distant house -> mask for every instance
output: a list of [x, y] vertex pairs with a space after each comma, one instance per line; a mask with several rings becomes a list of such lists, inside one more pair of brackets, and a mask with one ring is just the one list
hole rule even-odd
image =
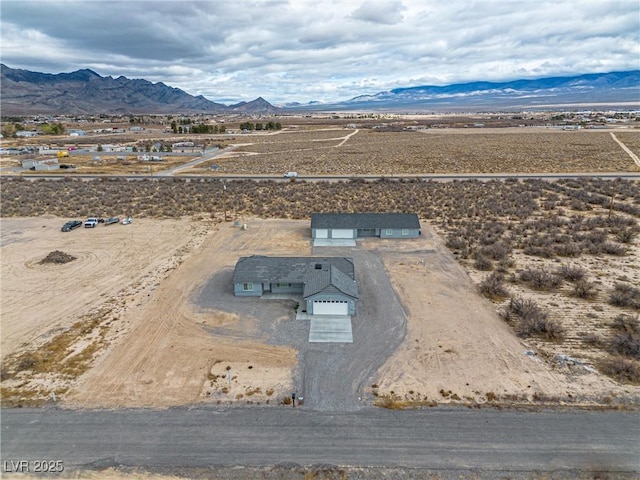
[[372, 237], [389, 238], [417, 238], [422, 232], [417, 214], [413, 213], [312, 213], [311, 218], [312, 239], [352, 239]]
[[52, 170], [56, 170], [60, 168], [57, 158], [49, 158], [51, 159], [40, 160], [36, 160], [32, 159], [22, 160], [21, 165], [23, 169], [28, 170], [45, 171]]
[[17, 137], [24, 137], [28, 138], [38, 136], [38, 132], [34, 131], [19, 131], [15, 133]]
[[355, 279], [353, 259], [340, 257], [279, 257], [252, 256], [239, 258], [233, 274], [234, 294], [238, 296], [261, 296], [266, 293], [280, 293], [301, 294], [303, 299], [301, 309], [312, 315], [353, 315], [356, 311], [356, 301], [358, 297], [358, 287]]

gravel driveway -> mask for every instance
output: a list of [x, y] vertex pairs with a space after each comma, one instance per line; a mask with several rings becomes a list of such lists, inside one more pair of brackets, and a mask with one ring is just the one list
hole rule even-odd
[[228, 268], [211, 277], [194, 298], [194, 303], [202, 309], [212, 308], [240, 315], [241, 321], [225, 326], [209, 328], [212, 333], [232, 337], [256, 339], [270, 344], [291, 346], [299, 350], [299, 363], [293, 383], [298, 386], [296, 393], [304, 398], [304, 408], [328, 411], [355, 411], [373, 400], [365, 395], [364, 389], [370, 386], [377, 370], [402, 342], [406, 331], [406, 317], [385, 270], [382, 260], [377, 254], [354, 247], [313, 248], [313, 256], [348, 256], [354, 258], [360, 297], [357, 306], [357, 313], [352, 317], [353, 343], [308, 343], [309, 322], [295, 320], [295, 300], [273, 300], [234, 297], [232, 290], [233, 268]]

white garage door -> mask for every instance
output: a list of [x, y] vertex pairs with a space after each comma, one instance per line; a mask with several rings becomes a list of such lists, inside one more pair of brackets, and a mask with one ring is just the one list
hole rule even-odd
[[316, 237], [314, 238], [328, 238], [328, 229], [316, 229], [315, 232]]
[[332, 229], [332, 238], [354, 238], [354, 230], [352, 229]]
[[348, 301], [313, 301], [313, 315], [348, 315]]

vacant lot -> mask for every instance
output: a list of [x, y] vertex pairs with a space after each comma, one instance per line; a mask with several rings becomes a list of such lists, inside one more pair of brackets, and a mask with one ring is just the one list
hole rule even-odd
[[[377, 174], [382, 175], [441, 173], [624, 172], [640, 170], [632, 160], [611, 137], [607, 131], [566, 131], [537, 127], [531, 128], [486, 129], [436, 129], [411, 132], [390, 132], [371, 129], [357, 130], [347, 129], [305, 131], [293, 133], [286, 132], [276, 135], [242, 137], [242, 145], [232, 154], [214, 161], [219, 167], [218, 173], [259, 174], [280, 174], [285, 171], [297, 171], [301, 176], [326, 174], [345, 175]], [[621, 134], [620, 141], [629, 141], [628, 147], [637, 152], [637, 133], [615, 130]], [[207, 172], [208, 165], [204, 164], [181, 173], [190, 174]]]

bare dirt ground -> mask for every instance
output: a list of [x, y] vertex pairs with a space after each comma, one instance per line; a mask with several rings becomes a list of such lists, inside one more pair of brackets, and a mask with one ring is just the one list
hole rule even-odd
[[[80, 228], [68, 233], [61, 232], [60, 228], [66, 220], [51, 216], [35, 218], [1, 218], [0, 223], [2, 260], [1, 264], [2, 358], [28, 344], [38, 343], [73, 324], [78, 318], [134, 284], [153, 283], [152, 277], [157, 271], [175, 264], [177, 255], [188, 243], [198, 225], [187, 221], [157, 221], [136, 219], [132, 225], [100, 225], [93, 229]], [[61, 250], [77, 259], [64, 265], [42, 265], [38, 263], [53, 250]]]
[[236, 336], [219, 336], [206, 331], [204, 326], [215, 326], [239, 320], [237, 316], [212, 310], [204, 311], [195, 307], [191, 299], [205, 283], [208, 277], [221, 269], [233, 266], [240, 255], [258, 252], [265, 239], [272, 238], [273, 254], [291, 253], [306, 248], [303, 239], [287, 236], [287, 225], [272, 221], [252, 221], [250, 230], [241, 230], [225, 223], [208, 235], [203, 243], [165, 282], [161, 282], [148, 304], [131, 315], [132, 331], [125, 339], [99, 361], [69, 394], [69, 404], [85, 406], [166, 406], [193, 403], [207, 397], [210, 391], [204, 389], [216, 375], [225, 376], [227, 370], [232, 372], [231, 385], [226, 384], [228, 397], [234, 399], [240, 394], [255, 398], [256, 402], [276, 399], [275, 392], [290, 391], [291, 371], [296, 365], [296, 351], [289, 347], [280, 347]]
[[[639, 398], [640, 388], [620, 385], [590, 369], [561, 367], [536, 353], [538, 348], [547, 348], [546, 343], [519, 339], [508, 325], [498, 316], [496, 307], [478, 294], [474, 281], [443, 244], [440, 238], [429, 225], [422, 222], [424, 237], [401, 244], [388, 240], [378, 243], [380, 252], [407, 312], [407, 334], [404, 342], [379, 371], [379, 381], [374, 390], [387, 406], [444, 403], [449, 402], [471, 404], [499, 401], [509, 403], [545, 402], [576, 404], [602, 403], [603, 397]], [[557, 352], [567, 345], [554, 345]]]
[[[211, 277], [231, 270], [239, 256], [253, 254], [282, 255], [311, 255], [308, 221], [241, 219], [249, 225], [248, 231], [202, 216], [199, 220], [135, 221], [131, 226], [114, 225], [63, 233], [59, 232], [60, 218], [3, 219], [2, 270], [3, 403], [20, 404], [45, 399], [55, 392], [59, 402], [76, 407], [172, 406], [199, 402], [226, 403], [279, 403], [292, 389], [299, 358], [295, 345], [274, 344], [268, 330], [259, 330], [257, 315], [220, 311], [195, 302]], [[422, 238], [402, 241], [366, 240], [359, 248], [380, 256], [406, 313], [406, 334], [403, 342], [371, 381], [370, 399], [399, 405], [455, 402], [477, 404], [495, 401], [525, 403], [543, 398], [591, 404], [603, 396], [638, 397], [639, 387], [622, 386], [595, 372], [563, 371], [543, 358], [524, 354], [532, 346], [521, 341], [497, 314], [492, 303], [478, 296], [474, 283], [426, 223]], [[64, 265], [37, 265], [39, 260], [56, 248], [79, 258]], [[285, 329], [281, 312], [274, 310], [273, 324]], [[7, 376], [5, 367], [13, 362], [18, 371]]]

